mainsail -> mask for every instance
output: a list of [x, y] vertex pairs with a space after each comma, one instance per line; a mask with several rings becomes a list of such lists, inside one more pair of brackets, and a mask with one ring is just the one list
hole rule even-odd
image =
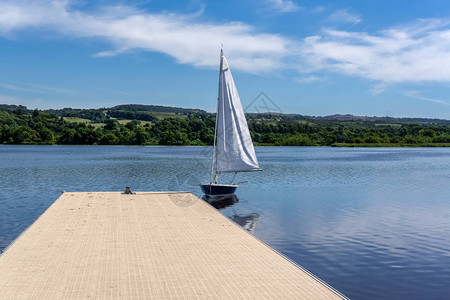
[[221, 57], [219, 83], [218, 110], [217, 114], [216, 137], [216, 173], [237, 172], [260, 171], [247, 123], [237, 90], [227, 61], [221, 50]]

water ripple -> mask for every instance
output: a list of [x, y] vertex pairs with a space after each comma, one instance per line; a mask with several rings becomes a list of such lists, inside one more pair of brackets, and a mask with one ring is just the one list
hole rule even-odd
[[[450, 293], [450, 181], [450, 149], [364, 149], [256, 147], [257, 156], [264, 171], [239, 175], [238, 181], [248, 180], [238, 190], [239, 203], [222, 209], [222, 213], [244, 226], [256, 235], [351, 298], [356, 299], [446, 299]], [[21, 146], [0, 146], [0, 251], [36, 219], [59, 196], [61, 191], [118, 191], [129, 185], [135, 190], [187, 190], [201, 196], [198, 184], [209, 180], [210, 148], [196, 147], [143, 147]]]

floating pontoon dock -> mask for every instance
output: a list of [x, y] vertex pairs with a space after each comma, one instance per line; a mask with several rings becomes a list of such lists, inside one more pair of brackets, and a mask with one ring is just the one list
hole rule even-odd
[[181, 298], [192, 299], [341, 299], [345, 297], [284, 257], [235, 224], [208, 204], [189, 193], [169, 193], [141, 192], [131, 195], [125, 195], [118, 192], [96, 192], [92, 193], [63, 193], [40, 218], [17, 239], [0, 257], [0, 294], [2, 299], [177, 299]]

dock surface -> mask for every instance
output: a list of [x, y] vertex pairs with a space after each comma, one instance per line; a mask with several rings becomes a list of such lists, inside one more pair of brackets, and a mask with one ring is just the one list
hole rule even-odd
[[38, 220], [21, 235], [0, 257], [0, 293], [2, 299], [187, 299], [339, 299], [346, 298], [284, 257], [241, 228], [202, 200], [189, 193], [167, 192], [139, 192], [133, 195], [124, 195], [118, 192], [96, 192], [92, 193], [63, 193]]

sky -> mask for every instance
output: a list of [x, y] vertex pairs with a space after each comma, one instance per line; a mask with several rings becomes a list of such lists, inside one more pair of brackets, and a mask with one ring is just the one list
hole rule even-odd
[[156, 0], [117, 1], [55, 0], [0, 0], [0, 103], [24, 105], [30, 108], [92, 108], [109, 107], [120, 104], [151, 104], [215, 110], [218, 85], [219, 54], [222, 44], [243, 103], [249, 112], [257, 110], [263, 102], [278, 112], [318, 116], [337, 114], [404, 117], [450, 118], [450, 5], [445, 0], [347, 0], [331, 1], [309, 0], [231, 0], [223, 1], [189, 0], [170, 1]]

